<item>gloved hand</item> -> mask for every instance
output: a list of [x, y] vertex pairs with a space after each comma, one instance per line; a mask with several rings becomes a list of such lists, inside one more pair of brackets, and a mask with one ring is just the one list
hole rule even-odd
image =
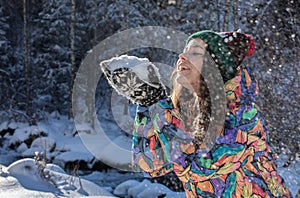
[[166, 88], [161, 82], [160, 76], [158, 72], [158, 68], [146, 58], [140, 58], [133, 56], [122, 55], [122, 56], [112, 58], [101, 62], [100, 66], [103, 72], [111, 86], [119, 93], [134, 103], [143, 106], [149, 106], [157, 102], [161, 99], [166, 98]]

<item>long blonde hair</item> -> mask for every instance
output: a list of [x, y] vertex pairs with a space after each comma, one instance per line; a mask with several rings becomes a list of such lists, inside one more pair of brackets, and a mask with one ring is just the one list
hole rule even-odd
[[[177, 72], [175, 68], [172, 74], [171, 78], [173, 86], [172, 85], [171, 96], [172, 102], [175, 108], [179, 111], [183, 118], [184, 123], [187, 128], [191, 128], [193, 134], [194, 132], [195, 140], [200, 145], [203, 141], [205, 132], [209, 129], [208, 128], [211, 112], [211, 101], [208, 87], [202, 75], [200, 75], [200, 89], [195, 93], [197, 94], [191, 93], [191, 91], [184, 87], [176, 81]], [[211, 64], [210, 57], [209, 53], [206, 51], [204, 55], [203, 69]]]

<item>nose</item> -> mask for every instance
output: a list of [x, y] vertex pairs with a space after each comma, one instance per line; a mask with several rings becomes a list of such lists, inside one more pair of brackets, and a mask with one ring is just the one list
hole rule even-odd
[[187, 60], [186, 54], [184, 52], [180, 54], [179, 55], [178, 57], [180, 58], [178, 59]]

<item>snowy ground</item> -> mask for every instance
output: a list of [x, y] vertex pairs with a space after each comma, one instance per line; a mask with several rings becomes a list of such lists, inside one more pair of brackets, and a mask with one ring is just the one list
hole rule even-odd
[[65, 174], [63, 170], [59, 167], [55, 165], [49, 165], [43, 170], [41, 170], [41, 167], [36, 164], [35, 160], [31, 159], [24, 159], [15, 162], [7, 167], [2, 167], [0, 173], [0, 193], [1, 197], [16, 197], [20, 198], [37, 197], [76, 197], [87, 196], [112, 197], [113, 195], [108, 191], [89, 181], [78, 177]]
[[[96, 160], [77, 134], [72, 122], [65, 117], [53, 114], [48, 117], [47, 121], [40, 122], [36, 125], [30, 126], [25, 124], [13, 122], [5, 122], [0, 125], [0, 165], [0, 193], [0, 197], [80, 197], [90, 196], [99, 197], [156, 197], [160, 196], [171, 197], [185, 197], [184, 192], [174, 192], [161, 184], [152, 182], [143, 178], [137, 173], [131, 173], [127, 171], [119, 171], [115, 169], [104, 171], [94, 171], [90, 174], [82, 175], [80, 171], [67, 174], [62, 168], [66, 163], [78, 160], [85, 161], [88, 167], [92, 167]], [[286, 155], [280, 155], [277, 163], [279, 172], [284, 178], [294, 197], [300, 188], [300, 159], [296, 159], [287, 167], [282, 167], [288, 159]], [[130, 150], [130, 139], [126, 140], [127, 136], [120, 133], [115, 133], [115, 138], [113, 134], [108, 135], [110, 140], [121, 148]], [[108, 123], [107, 126], [102, 126], [105, 130], [109, 130], [113, 131], [118, 129]], [[118, 166], [127, 166], [129, 160], [125, 160], [124, 164], [120, 164], [123, 160], [117, 160]], [[49, 164], [43, 163], [42, 159], [44, 156], [47, 160], [59, 165]], [[100, 147], [100, 150], [110, 150], [111, 145], [104, 147]], [[107, 159], [112, 155], [117, 155], [112, 153], [108, 153]], [[34, 156], [38, 156], [41, 158], [35, 161]]]

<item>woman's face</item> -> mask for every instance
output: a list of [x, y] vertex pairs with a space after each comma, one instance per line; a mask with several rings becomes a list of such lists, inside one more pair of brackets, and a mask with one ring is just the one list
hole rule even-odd
[[200, 87], [200, 76], [203, 65], [204, 54], [205, 54], [207, 44], [204, 43], [201, 39], [197, 38], [191, 40], [185, 48], [183, 52], [179, 56], [179, 60], [178, 58], [176, 69], [177, 67], [177, 75], [175, 80], [180, 84], [185, 87], [193, 91], [198, 91]]

